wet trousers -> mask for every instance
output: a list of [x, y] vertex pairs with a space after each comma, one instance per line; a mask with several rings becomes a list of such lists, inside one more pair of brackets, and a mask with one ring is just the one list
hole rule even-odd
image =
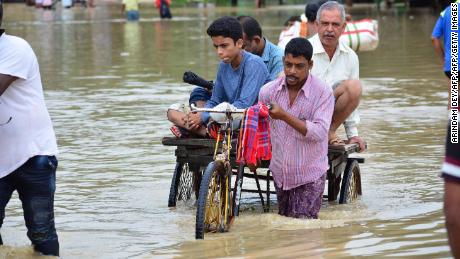
[[[55, 156], [36, 156], [31, 158], [20, 167], [10, 174], [0, 179], [0, 229], [5, 217], [5, 208], [15, 190], [18, 192], [22, 205], [26, 226], [28, 230], [27, 235], [31, 241], [35, 250], [44, 254], [58, 256], [59, 254], [59, 244], [54, 221], [54, 199], [56, 176], [56, 170], [58, 162]], [[3, 243], [0, 235], [0, 245]]]
[[315, 181], [297, 187], [289, 190], [283, 190], [275, 185], [279, 210], [279, 214], [284, 216], [298, 218], [302, 218], [317, 219], [319, 211], [321, 207], [322, 202], [322, 198], [325, 186], [326, 177], [327, 173], [326, 173]]

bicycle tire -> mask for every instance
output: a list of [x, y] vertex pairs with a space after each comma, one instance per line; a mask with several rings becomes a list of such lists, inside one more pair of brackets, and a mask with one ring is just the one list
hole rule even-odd
[[176, 166], [173, 175], [171, 183], [169, 195], [168, 200], [168, 207], [175, 207], [176, 205], [176, 197], [181, 173], [183, 164], [178, 162], [177, 161]]
[[354, 201], [362, 194], [361, 189], [361, 183], [360, 170], [358, 161], [354, 160], [349, 160], [344, 171], [344, 175], [342, 180], [342, 184], [340, 193], [339, 202], [341, 204], [349, 203]]
[[194, 187], [195, 183], [194, 182], [198, 172], [200, 168], [188, 163], [181, 163], [177, 162], [173, 175], [171, 183], [169, 195], [168, 200], [168, 207], [176, 207], [177, 201], [182, 200], [186, 202], [191, 199], [194, 192], [196, 192]]
[[[221, 162], [217, 161], [209, 163], [203, 175], [200, 187], [197, 205], [196, 222], [196, 231], [195, 235], [196, 239], [204, 239], [205, 232], [221, 232], [228, 231], [232, 216], [232, 208], [231, 190], [230, 186], [231, 176], [228, 172], [228, 166], [226, 166]], [[220, 200], [215, 202], [215, 198], [222, 199], [226, 196], [226, 202], [220, 203]], [[219, 202], [219, 206], [217, 208], [213, 207]], [[213, 220], [217, 220], [218, 222], [214, 224]], [[216, 209], [219, 212], [215, 215]], [[224, 217], [226, 213], [227, 218]], [[211, 187], [211, 193], [209, 192]]]

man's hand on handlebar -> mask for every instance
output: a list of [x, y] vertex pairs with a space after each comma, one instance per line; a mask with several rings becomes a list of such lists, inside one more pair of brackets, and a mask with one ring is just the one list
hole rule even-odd
[[268, 105], [269, 107], [269, 114], [272, 119], [282, 119], [285, 115], [285, 111], [277, 104], [273, 102]]
[[355, 136], [351, 137], [348, 141], [349, 144], [357, 143], [358, 144], [360, 149], [359, 152], [363, 152], [366, 148], [366, 144], [364, 140], [360, 137], [358, 136]]

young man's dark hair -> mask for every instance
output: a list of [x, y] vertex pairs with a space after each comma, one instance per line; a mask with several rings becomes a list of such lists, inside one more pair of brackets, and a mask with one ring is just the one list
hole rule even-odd
[[322, 0], [315, 3], [308, 3], [305, 8], [305, 15], [307, 18], [309, 22], [315, 22], [317, 17], [317, 12], [320, 6], [326, 2], [328, 1], [326, 0]]
[[238, 40], [243, 38], [243, 30], [241, 25], [237, 19], [233, 17], [225, 16], [216, 20], [209, 26], [207, 30], [207, 34], [211, 37], [215, 37], [220, 36], [227, 38], [231, 38], [236, 43]]
[[242, 25], [243, 31], [246, 35], [249, 40], [251, 40], [256, 36], [262, 37], [262, 30], [260, 24], [253, 18], [249, 16], [240, 16], [236, 18], [240, 23]]
[[313, 22], [316, 20], [316, 14], [319, 8], [319, 5], [315, 3], [310, 3], [306, 5], [305, 10], [305, 16], [307, 17], [308, 21]]
[[286, 57], [289, 53], [290, 54], [294, 57], [302, 56], [306, 58], [307, 60], [311, 60], [313, 52], [313, 48], [311, 44], [308, 39], [297, 37], [299, 38], [295, 38], [288, 42], [285, 49], [285, 55]]

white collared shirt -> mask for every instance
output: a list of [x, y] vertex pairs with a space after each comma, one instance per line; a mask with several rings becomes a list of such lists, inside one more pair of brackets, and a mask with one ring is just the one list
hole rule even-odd
[[[313, 66], [311, 73], [317, 77], [323, 79], [331, 88], [334, 84], [344, 80], [359, 79], [359, 62], [358, 57], [354, 51], [344, 43], [339, 41], [339, 45], [334, 54], [332, 60], [330, 60], [319, 38], [318, 33], [309, 39], [309, 40], [313, 47]], [[360, 120], [357, 108], [346, 120], [344, 124], [346, 132], [348, 138], [359, 135], [358, 134], [357, 126]]]

